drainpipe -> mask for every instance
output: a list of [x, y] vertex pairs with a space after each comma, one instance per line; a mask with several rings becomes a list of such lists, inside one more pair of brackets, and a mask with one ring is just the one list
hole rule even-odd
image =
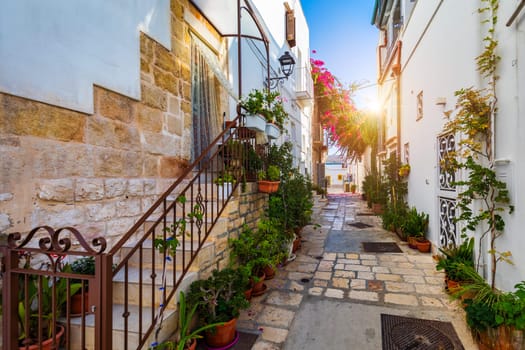
[[401, 90], [400, 92], [401, 87], [401, 83], [400, 79], [401, 75], [401, 49], [402, 45], [401, 41], [397, 41], [397, 55], [396, 64], [392, 66], [394, 73], [396, 76], [396, 99], [397, 104], [396, 108], [397, 118], [397, 159], [400, 160], [401, 158]]
[[382, 29], [381, 31], [383, 34], [383, 42], [380, 46], [379, 44], [377, 53], [378, 57], [378, 63], [379, 67], [378, 71], [379, 76], [381, 76], [383, 67], [382, 60], [382, 49], [386, 48], [387, 44], [387, 34], [386, 30]]
[[[238, 54], [238, 80], [239, 78], [238, 85], [238, 95], [240, 99], [242, 96], [242, 68], [241, 57], [242, 53], [241, 44], [241, 12], [240, 14], [241, 8], [241, 0], [237, 0], [237, 26]], [[238, 113], [240, 113], [240, 110], [238, 110]]]

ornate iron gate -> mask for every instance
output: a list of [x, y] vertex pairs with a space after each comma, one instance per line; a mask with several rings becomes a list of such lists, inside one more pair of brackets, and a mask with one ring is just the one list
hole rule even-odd
[[439, 185], [438, 191], [439, 209], [439, 243], [441, 247], [451, 245], [456, 245], [458, 243], [458, 232], [457, 225], [455, 221], [456, 213], [456, 198], [457, 194], [455, 182], [456, 178], [456, 173], [444, 169], [444, 164], [456, 149], [455, 134], [449, 133], [448, 134], [440, 135], [437, 140], [438, 144], [438, 153]]

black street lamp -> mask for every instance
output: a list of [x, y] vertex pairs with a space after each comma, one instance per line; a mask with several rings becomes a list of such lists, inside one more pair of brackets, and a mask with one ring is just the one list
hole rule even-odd
[[293, 72], [295, 61], [292, 55], [288, 51], [284, 51], [286, 52], [278, 59], [281, 67], [280, 69], [284, 76], [273, 77], [268, 79], [268, 86], [271, 90], [275, 88], [279, 82], [282, 84], [284, 79], [288, 79], [288, 78]]

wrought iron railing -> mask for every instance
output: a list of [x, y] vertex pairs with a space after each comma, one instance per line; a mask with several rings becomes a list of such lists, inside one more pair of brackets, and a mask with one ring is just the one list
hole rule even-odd
[[[260, 165], [255, 155], [258, 151], [253, 131], [240, 127], [242, 116], [227, 123], [227, 127], [161, 196], [119, 241], [106, 252], [106, 241], [101, 238], [93, 240], [90, 246], [74, 228], [54, 230], [48, 226], [35, 228], [20, 244], [21, 234], [10, 234], [8, 246], [0, 247], [4, 262], [3, 317], [3, 349], [18, 349], [20, 332], [33, 326], [39, 329], [36, 336], [40, 341], [48, 336], [58, 349], [57, 334], [65, 329], [61, 343], [67, 349], [139, 349], [148, 347], [149, 343], [163, 332], [159, 325], [163, 321], [168, 322], [169, 314], [176, 302], [176, 292], [186, 276], [237, 187], [244, 181], [254, 181]], [[64, 267], [66, 262], [82, 256], [93, 256], [95, 260], [95, 276], [73, 274]], [[158, 247], [155, 240], [167, 241], [179, 223], [184, 223], [183, 233], [178, 236], [179, 246], [173, 253]], [[65, 292], [68, 297], [78, 287], [83, 306], [80, 315], [72, 315], [69, 298], [60, 304]], [[224, 180], [235, 179], [229, 187], [214, 184], [219, 177]], [[52, 303], [50, 310], [46, 298], [40, 297], [45, 290]], [[33, 313], [19, 315], [20, 305]], [[44, 322], [65, 326], [44, 328]], [[44, 232], [44, 237], [37, 240], [39, 232]], [[89, 283], [89, 298], [84, 296]], [[15, 319], [20, 319], [21, 328], [16, 324]], [[74, 246], [81, 250], [70, 249]]]

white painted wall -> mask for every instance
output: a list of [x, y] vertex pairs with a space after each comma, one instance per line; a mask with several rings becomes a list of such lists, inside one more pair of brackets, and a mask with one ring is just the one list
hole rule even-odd
[[[479, 2], [467, 1], [427, 0], [417, 2], [409, 22], [403, 34], [402, 67], [401, 89], [402, 93], [402, 130], [401, 145], [409, 141], [410, 147], [409, 205], [430, 213], [430, 234], [432, 242], [437, 243], [439, 232], [437, 145], [436, 141], [446, 120], [443, 112], [454, 108], [455, 102], [454, 91], [469, 86], [480, 87], [481, 81], [473, 59], [482, 52], [481, 39], [485, 32], [482, 28], [477, 10]], [[513, 251], [515, 265], [500, 263], [498, 269], [497, 286], [503, 289], [512, 289], [517, 282], [525, 279], [525, 256], [519, 248], [525, 246], [525, 237], [522, 233], [525, 222], [525, 213], [522, 206], [525, 190], [518, 179], [525, 173], [525, 147], [523, 118], [519, 116], [525, 111], [524, 92], [525, 71], [517, 65], [518, 61], [525, 62], [525, 40], [523, 19], [509, 28], [505, 27], [505, 22], [517, 6], [518, 1], [501, 1], [497, 34], [499, 42], [499, 53], [502, 57], [498, 73], [501, 77], [498, 83], [499, 112], [496, 123], [495, 152], [496, 158], [508, 160], [507, 171], [515, 213], [506, 218], [507, 226], [504, 234], [497, 242], [498, 251]], [[423, 90], [423, 118], [416, 122], [416, 95]], [[446, 106], [436, 105], [437, 98], [446, 98]], [[489, 259], [484, 247], [482, 254], [488, 263]], [[486, 271], [491, 268], [487, 264]]]
[[[331, 178], [331, 186], [342, 186], [344, 182], [346, 179], [348, 173], [348, 169], [342, 167], [342, 164], [338, 163], [339, 164], [333, 163], [326, 163], [325, 168], [325, 176], [330, 176]], [[343, 179], [338, 179], [339, 175], [341, 175]]]
[[167, 48], [171, 48], [170, 13], [169, 0], [55, 0], [43, 1], [21, 0], [3, 0], [0, 5], [0, 91], [27, 98], [88, 113], [93, 113], [93, 85], [95, 84], [136, 99], [140, 99], [140, 66], [139, 35], [141, 31], [147, 34]]
[[[295, 10], [296, 22], [296, 38], [297, 46], [291, 49], [285, 39], [285, 8], [281, 0], [252, 0], [257, 17], [261, 19], [261, 23], [270, 42], [270, 54], [271, 76], [282, 76], [278, 59], [285, 51], [290, 51], [296, 60], [296, 67], [305, 67], [309, 65], [310, 54], [308, 26], [299, 1], [295, 0], [288, 1], [290, 7]], [[311, 131], [310, 133], [312, 108], [308, 106], [303, 107], [296, 102], [296, 86], [294, 73], [282, 84], [277, 87], [284, 99], [285, 110], [289, 113], [290, 117], [286, 127], [288, 132], [275, 141], [279, 144], [285, 141], [291, 141], [294, 146], [293, 152], [295, 166], [300, 167], [303, 173], [307, 167], [311, 174]], [[248, 39], [242, 39], [242, 93], [245, 97], [252, 89], [262, 89], [265, 83], [266, 75], [264, 51], [264, 45], [260, 42], [254, 40], [252, 44], [247, 43]], [[237, 39], [229, 39], [229, 52], [230, 78], [233, 86], [238, 86], [237, 59]], [[234, 103], [230, 111], [231, 119], [235, 116]]]

